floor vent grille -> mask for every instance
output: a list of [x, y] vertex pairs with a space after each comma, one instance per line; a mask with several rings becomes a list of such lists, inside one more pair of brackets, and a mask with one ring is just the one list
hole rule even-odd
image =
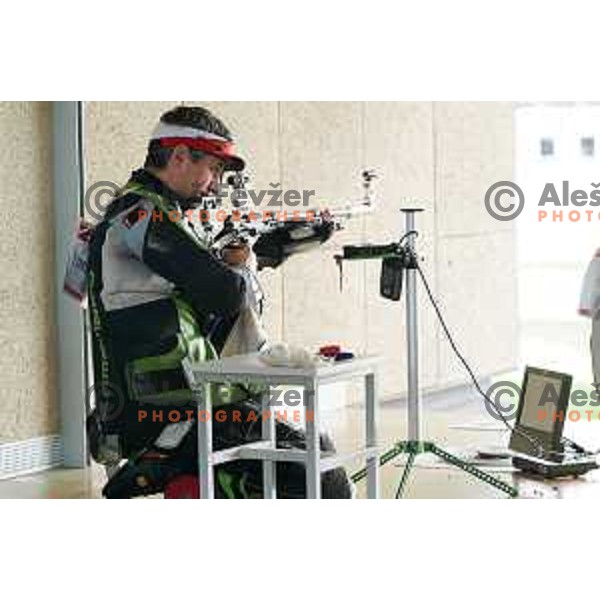
[[20, 475], [42, 471], [61, 465], [63, 460], [61, 439], [59, 435], [53, 435], [14, 442], [0, 442], [0, 480]]

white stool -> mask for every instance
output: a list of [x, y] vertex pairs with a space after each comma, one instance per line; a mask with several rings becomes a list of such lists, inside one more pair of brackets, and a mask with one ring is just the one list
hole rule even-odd
[[[304, 462], [306, 466], [307, 498], [321, 498], [321, 472], [335, 468], [352, 459], [365, 457], [367, 470], [367, 498], [378, 498], [378, 477], [379, 459], [377, 446], [376, 419], [377, 406], [376, 369], [380, 359], [374, 356], [360, 357], [345, 361], [329, 363], [322, 362], [308, 368], [270, 367], [260, 360], [258, 354], [250, 354], [193, 364], [186, 362], [183, 367], [198, 406], [198, 445], [200, 496], [203, 500], [214, 498], [213, 477], [213, 467], [226, 462], [242, 459], [263, 460], [264, 498], [276, 498], [276, 461]], [[213, 452], [212, 443], [211, 404], [208, 386], [213, 383], [240, 384], [260, 384], [264, 386], [291, 385], [303, 387], [307, 415], [306, 422], [307, 450], [276, 448], [274, 417], [262, 419], [262, 440], [219, 451]], [[365, 447], [353, 453], [344, 455], [321, 453], [319, 439], [319, 407], [318, 393], [320, 385], [348, 379], [361, 376], [365, 383], [365, 413], [366, 434]], [[270, 411], [268, 394], [263, 394], [262, 411]]]

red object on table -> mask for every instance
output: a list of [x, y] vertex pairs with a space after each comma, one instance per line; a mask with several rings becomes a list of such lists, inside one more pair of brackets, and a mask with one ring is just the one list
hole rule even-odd
[[341, 347], [338, 345], [328, 345], [320, 347], [319, 351], [320, 355], [326, 358], [334, 358], [341, 351]]

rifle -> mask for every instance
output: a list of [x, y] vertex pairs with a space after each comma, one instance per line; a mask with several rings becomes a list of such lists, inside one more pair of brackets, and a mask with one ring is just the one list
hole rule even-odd
[[[334, 231], [343, 230], [345, 222], [353, 218], [373, 212], [374, 206], [372, 183], [377, 176], [373, 170], [364, 170], [361, 175], [364, 192], [362, 199], [336, 209], [303, 210], [287, 211], [262, 211], [257, 214], [247, 206], [241, 207], [233, 200], [233, 210], [226, 213], [225, 217], [218, 220], [224, 221], [221, 231], [213, 235], [215, 214], [224, 210], [221, 206], [222, 197], [212, 197], [203, 199], [202, 208], [208, 215], [203, 224], [212, 249], [217, 252], [228, 246], [252, 243], [262, 236], [280, 238], [286, 234], [289, 238], [288, 242], [305, 243], [312, 240], [323, 242]], [[236, 191], [245, 190], [248, 177], [239, 173], [229, 177], [226, 183]]]

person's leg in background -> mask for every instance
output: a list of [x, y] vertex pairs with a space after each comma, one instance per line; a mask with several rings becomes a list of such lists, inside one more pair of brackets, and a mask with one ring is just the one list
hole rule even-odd
[[594, 385], [597, 391], [600, 392], [600, 314], [592, 319], [591, 335], [590, 344], [592, 362], [593, 378]]

